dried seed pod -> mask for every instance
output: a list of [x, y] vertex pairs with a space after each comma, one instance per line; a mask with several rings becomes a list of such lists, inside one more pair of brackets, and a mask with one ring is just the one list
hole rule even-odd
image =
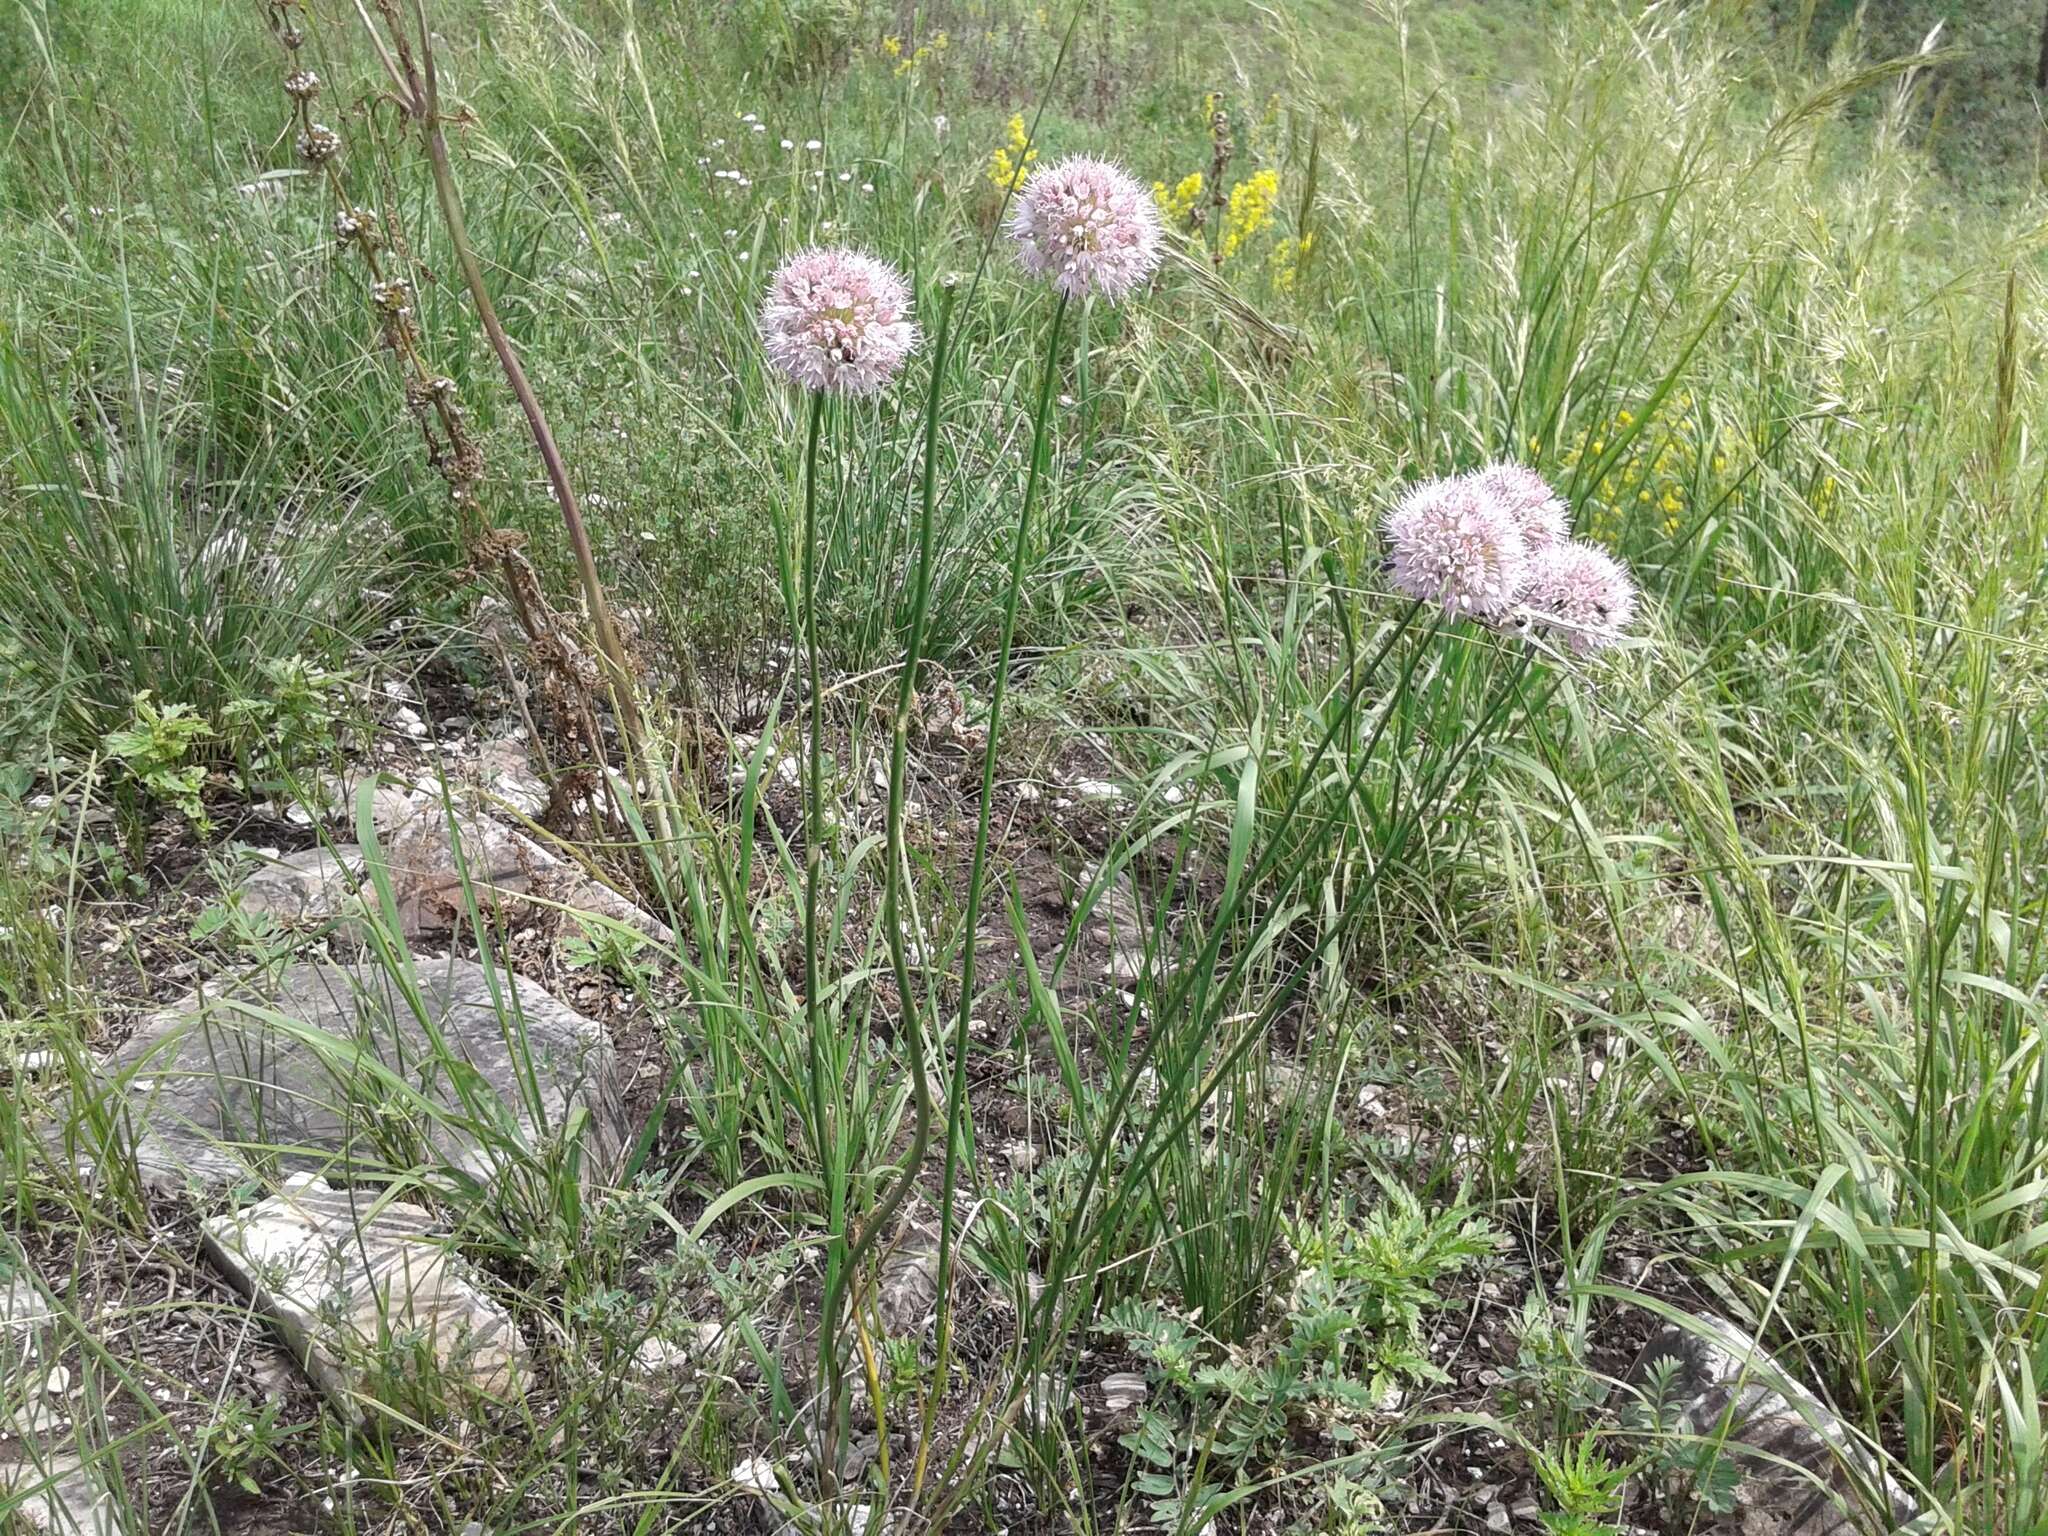
[[378, 217], [374, 211], [358, 206], [351, 206], [338, 212], [335, 217], [334, 227], [337, 240], [344, 245], [354, 242], [359, 243], [367, 250], [376, 248], [382, 242]]
[[314, 71], [302, 69], [294, 71], [284, 78], [283, 87], [287, 95], [296, 102], [308, 103], [320, 94], [321, 87], [320, 77]]
[[310, 125], [297, 137], [297, 149], [301, 158], [313, 165], [322, 165], [336, 158], [341, 152], [342, 142], [338, 133], [322, 124], [315, 123]]

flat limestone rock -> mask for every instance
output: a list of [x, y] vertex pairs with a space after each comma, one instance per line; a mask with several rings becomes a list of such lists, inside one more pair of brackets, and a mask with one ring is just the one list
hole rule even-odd
[[1708, 1314], [1695, 1314], [1693, 1329], [1668, 1323], [1642, 1350], [1625, 1380], [1640, 1396], [1658, 1359], [1679, 1362], [1665, 1397], [1666, 1420], [1679, 1434], [1722, 1440], [1723, 1454], [1745, 1474], [1736, 1495], [1745, 1530], [1757, 1522], [1781, 1536], [1857, 1536], [1871, 1529], [1897, 1529], [1917, 1517], [1912, 1501], [1882, 1470], [1836, 1415], [1739, 1329]]
[[281, 1192], [244, 1209], [209, 1219], [202, 1225], [202, 1246], [209, 1260], [267, 1316], [314, 1383], [351, 1417], [401, 1379], [424, 1371], [432, 1383], [453, 1384], [500, 1401], [523, 1393], [531, 1380], [529, 1352], [508, 1315], [480, 1291], [469, 1268], [434, 1232], [430, 1213], [412, 1204], [326, 1188], [309, 1175], [294, 1175]]
[[118, 1509], [102, 1475], [79, 1455], [78, 1426], [88, 1418], [73, 1404], [69, 1374], [56, 1359], [59, 1313], [40, 1286], [26, 1273], [0, 1280], [0, 1505], [18, 1496], [23, 1500], [10, 1514], [24, 1530], [59, 1536], [117, 1536]]
[[148, 1020], [104, 1067], [121, 1094], [140, 1172], [155, 1187], [213, 1189], [277, 1171], [317, 1171], [351, 1183], [351, 1172], [407, 1169], [442, 1160], [483, 1180], [493, 1176], [518, 1146], [534, 1148], [574, 1127], [586, 1184], [611, 1178], [623, 1147], [623, 1111], [613, 1045], [603, 1026], [564, 1005], [534, 982], [463, 959], [416, 957], [417, 1009], [394, 979], [375, 964], [302, 963], [214, 988]]
[[[386, 818], [380, 808], [375, 818], [382, 858], [389, 875], [400, 932], [408, 939], [437, 939], [468, 928], [470, 904], [493, 919], [523, 924], [556, 907], [610, 919], [662, 945], [673, 941], [672, 931], [652, 915], [528, 835], [476, 810], [457, 809], [452, 818], [438, 797], [423, 791]], [[286, 923], [316, 925], [352, 917], [359, 901], [353, 890], [365, 867], [364, 851], [352, 843], [332, 849], [310, 849], [265, 862], [244, 879], [239, 895], [244, 908]], [[366, 885], [360, 900], [374, 907], [377, 898]]]
[[243, 910], [284, 923], [322, 922], [344, 914], [364, 868], [361, 850], [352, 844], [329, 849], [317, 846], [264, 861], [243, 880], [238, 892]]
[[464, 881], [479, 908], [523, 922], [556, 905], [605, 917], [662, 944], [672, 942], [672, 930], [620, 894], [597, 881], [526, 834], [482, 814], [457, 809], [452, 818], [438, 800], [423, 807], [384, 837], [383, 855], [391, 873], [401, 927], [409, 938], [449, 933], [468, 923]]

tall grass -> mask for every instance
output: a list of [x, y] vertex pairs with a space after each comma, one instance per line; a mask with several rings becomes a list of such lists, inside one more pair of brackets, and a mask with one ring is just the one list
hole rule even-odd
[[[725, 1471], [756, 1452], [782, 1469], [769, 1503], [802, 1522], [959, 1517], [1015, 1470], [1049, 1520], [1136, 1524], [1161, 1477], [1184, 1529], [1255, 1501], [1338, 1528], [1321, 1490], [1373, 1468], [1407, 1432], [1389, 1410], [1328, 1456], [1280, 1438], [1229, 1462], [1247, 1388], [1213, 1393], [1127, 1458], [1079, 1407], [1138, 1307], [1185, 1323], [1193, 1369], [1282, 1365], [1310, 1262], [1297, 1243], [1377, 1208], [1389, 1245], [1463, 1223], [1384, 1196], [1386, 1178], [1477, 1201], [1562, 1292], [1581, 1341], [1630, 1305], [1721, 1309], [1830, 1401], [1947, 1531], [2030, 1531], [2041, 1523], [2048, 1094], [2043, 1075], [2043, 487], [2035, 232], [1951, 218], [1914, 142], [1934, 58], [1772, 57], [1733, 7], [1567, 8], [1517, 90], [1438, 64], [1439, 18], [1400, 6], [1257, 28], [1127, 16], [930, 31], [814, 7], [727, 28], [689, 11], [514, 4], [446, 11], [444, 40], [479, 122], [452, 147], [486, 283], [557, 418], [621, 606], [665, 606], [679, 673], [735, 634], [718, 693], [654, 700], [654, 735], [703, 748], [619, 788], [623, 862], [682, 937], [638, 995], [668, 1047], [619, 1190], [588, 1197], [556, 1151], [507, 1144], [496, 1184], [417, 1175], [537, 1334], [562, 1393], [431, 1496], [448, 1517], [653, 1530], [729, 1494]], [[12, 168], [6, 194], [38, 216], [21, 340], [0, 354], [0, 595], [14, 720], [86, 757], [145, 689], [208, 713], [258, 687], [265, 658], [349, 655], [384, 589], [411, 598], [372, 514], [423, 567], [451, 560], [389, 436], [388, 392], [330, 281], [287, 306], [276, 288], [316, 236], [299, 199], [225, 195], [267, 156], [263, 106], [223, 78], [216, 105], [153, 130], [212, 157], [206, 197], [160, 186], [150, 237], [216, 220], [215, 259], [121, 259], [135, 217], [58, 233], [99, 172]], [[1285, 215], [1263, 239], [1314, 232], [1313, 258], [1286, 270], [1189, 246], [1129, 308], [1063, 314], [984, 254], [1003, 200], [986, 160], [1018, 109], [1046, 151], [1112, 145], [1168, 184], [1211, 147], [1207, 75], [1164, 29], [1243, 46], [1250, 89], [1218, 97], [1243, 159], [1281, 177]], [[1646, 580], [1652, 612], [1633, 644], [1585, 669], [1390, 597], [1374, 517], [1401, 484], [1500, 455], [1535, 463]], [[775, 256], [814, 237], [864, 242], [910, 270], [930, 321], [944, 273], [965, 272], [942, 347], [880, 405], [806, 415], [761, 367], [752, 313]], [[624, 1363], [692, 1306], [721, 1326], [680, 1429], [637, 1416]], [[30, 925], [47, 871], [3, 885], [10, 1012], [64, 990], [78, 1035], [93, 1025], [62, 947]], [[898, 1230], [937, 1223], [938, 1323], [930, 1341], [884, 1339], [877, 1304]], [[951, 785], [911, 738], [913, 706], [944, 671], [990, 739]], [[461, 373], [494, 455], [522, 452], [461, 310], [429, 294], [421, 318]], [[1015, 783], [1061, 798], [1070, 748], [1122, 792], [1099, 830], [1079, 811], [1027, 835]], [[0, 1123], [19, 1225], [79, 1202], [11, 1111]], [[78, 56], [118, 83], [94, 36], [28, 65], [47, 110], [101, 126]], [[1012, 882], [1033, 857], [1073, 877], [1062, 941]], [[346, 1443], [355, 1463], [396, 1479], [410, 1449], [395, 1421]], [[1009, 1104], [1024, 1103], [1038, 1168], [991, 1170]], [[1086, 974], [1091, 928], [1125, 903], [1114, 984]], [[548, 504], [510, 473], [495, 488], [507, 526], [545, 527]], [[75, 1139], [112, 1135], [76, 1045]], [[905, 802], [945, 789], [961, 813], [928, 842]], [[1397, 1102], [1410, 1147], [1390, 1156], [1360, 1098]], [[847, 1477], [857, 1401], [875, 1419], [876, 1469]], [[1568, 1423], [1515, 1427], [1560, 1466]], [[397, 978], [413, 960], [376, 926], [370, 952]], [[1620, 1250], [1652, 1251], [1654, 1282], [1623, 1284]], [[182, 394], [161, 372], [205, 333]], [[1002, 929], [1018, 964], [990, 973], [983, 950]], [[338, 48], [333, 90], [375, 65]]]

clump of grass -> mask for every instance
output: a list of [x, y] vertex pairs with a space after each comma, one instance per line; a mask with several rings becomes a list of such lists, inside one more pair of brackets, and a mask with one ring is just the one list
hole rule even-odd
[[340, 669], [380, 615], [376, 588], [390, 554], [375, 525], [327, 487], [287, 477], [268, 454], [242, 460], [224, 457], [203, 413], [153, 402], [142, 386], [140, 358], [131, 358], [131, 386], [120, 408], [91, 398], [64, 401], [49, 388], [54, 373], [12, 346], [0, 349], [0, 493], [9, 505], [0, 526], [0, 627], [7, 635], [6, 709], [17, 722], [32, 717], [41, 728], [16, 740], [41, 741], [78, 763], [99, 754], [108, 736], [130, 725], [140, 697], [210, 722], [225, 720], [232, 705], [271, 694], [278, 667]]
[[[308, 1437], [446, 1522], [651, 1529], [742, 1495], [802, 1524], [952, 1519], [1019, 1486], [1047, 1519], [1101, 1528], [1271, 1519], [1362, 1532], [1428, 1483], [1433, 1443], [1493, 1425], [1483, 1396], [1426, 1425], [1385, 1404], [1435, 1370], [1424, 1328], [1495, 1231], [1513, 1234], [1530, 1294], [1470, 1300], [1509, 1315], [1536, 1405], [1496, 1453], [1560, 1530], [1651, 1519], [1650, 1469], [1691, 1471], [1702, 1506], [1728, 1494], [1652, 1427], [1611, 1423], [1585, 1365], [1646, 1250], [1826, 1395], [1945, 1530], [2038, 1524], [2043, 1021], [2041, 483], [2028, 233], [1942, 214], [1914, 135], [1945, 58], [1770, 57], [1714, 7], [1561, 17], [1500, 91], [1484, 24], [1401, 6], [1262, 29], [1106, 13], [876, 33], [831, 5], [764, 8], [744, 25], [577, 5], [449, 8], [418, 42], [488, 111], [429, 168], [363, 155], [402, 207], [459, 173], [487, 299], [574, 426], [591, 560], [534, 545], [553, 602], [603, 559], [628, 605], [661, 607], [680, 676], [699, 637], [735, 637], [716, 693], [654, 698], [650, 736], [705, 743], [703, 765], [648, 755], [611, 783], [648, 898], [683, 936], [674, 949], [571, 943], [662, 1036], [619, 1190], [585, 1191], [568, 1147], [507, 1145], [488, 1183], [390, 1148], [543, 1345], [552, 1397], [458, 1448], [394, 1422]], [[229, 75], [184, 75], [156, 132], [223, 170], [205, 198], [156, 178], [114, 216], [91, 157], [3, 158], [29, 322], [0, 364], [0, 590], [11, 722], [80, 761], [107, 745], [170, 798], [289, 667], [341, 667], [384, 591], [424, 601], [360, 517], [375, 508], [415, 558], [460, 560], [391, 441], [392, 404], [332, 283], [282, 306], [295, 243], [327, 238], [301, 195], [235, 194], [276, 112]], [[1555, 580], [1532, 645], [1515, 583], [1442, 617], [1453, 524], [1380, 526], [1404, 487], [1501, 459], [1531, 464], [1569, 503], [1569, 528], [1641, 578], [1643, 618], [1619, 644], [1578, 645], [1609, 581]], [[943, 338], [879, 401], [826, 405], [773, 386], [759, 355], [755, 299], [774, 254], [827, 236], [888, 255]], [[118, 1119], [88, 1072], [94, 1003], [74, 957], [82, 810], [22, 805], [0, 895], [8, 1042], [52, 1008], [65, 1024], [70, 1138], [118, 1172]], [[1011, 202], [1108, 144], [1206, 241], [1130, 292], [1048, 296], [989, 258]], [[109, 146], [80, 59], [125, 97], [151, 65], [38, 25], [37, 103]], [[228, 1401], [185, 1457], [195, 1488], [294, 1463], [299, 1444]], [[0, 1136], [22, 1227], [95, 1210], [11, 1107]], [[424, 279], [414, 290], [491, 447], [520, 429], [474, 382], [486, 339]], [[1109, 1343], [1156, 1396], [1114, 1436], [1090, 1415]], [[877, 1291], [930, 1259], [935, 1330], [888, 1337]], [[647, 1341], [696, 1352], [681, 1396], [655, 1407], [633, 1360]], [[966, 715], [943, 751], [912, 733], [942, 668]], [[390, 76], [359, 38], [322, 61], [335, 97]], [[202, 309], [220, 329], [182, 392], [161, 371]], [[565, 499], [506, 483], [503, 527], [545, 528]], [[116, 1177], [96, 1218], [146, 1231], [155, 1213]], [[147, 249], [197, 227], [223, 236], [207, 261]], [[363, 941], [401, 979], [413, 960], [375, 921]], [[463, 263], [416, 218], [418, 270]], [[437, 1110], [488, 1138], [500, 1120], [483, 1101]], [[1087, 971], [1097, 924], [1117, 928], [1110, 979]], [[387, 1519], [380, 1495], [344, 1495], [343, 1525]], [[727, 773], [722, 726], [754, 734]], [[1046, 868], [1073, 896], [1047, 919]], [[1343, 1430], [1320, 1462], [1299, 1437]]]

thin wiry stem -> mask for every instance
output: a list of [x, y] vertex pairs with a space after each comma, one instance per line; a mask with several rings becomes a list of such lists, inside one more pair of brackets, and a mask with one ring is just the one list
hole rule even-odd
[[854, 1269], [894, 1218], [915, 1179], [929, 1142], [933, 1108], [925, 1061], [925, 1040], [920, 1009], [914, 1004], [900, 916], [901, 890], [908, 858], [904, 822], [907, 739], [930, 599], [936, 494], [937, 432], [940, 396], [954, 295], [950, 281], [944, 290], [925, 417], [917, 571], [910, 626], [893, 719], [887, 825], [888, 863], [885, 879], [883, 921], [898, 992], [916, 1112], [912, 1143], [898, 1178], [875, 1207], [848, 1254], [847, 1268]]
[[847, 1268], [843, 1260], [846, 1215], [843, 1181], [837, 1168], [838, 1149], [827, 1097], [829, 1075], [824, 1058], [824, 1020], [819, 935], [819, 912], [824, 830], [822, 727], [823, 709], [817, 630], [817, 487], [819, 450], [827, 398], [821, 390], [812, 395], [804, 463], [803, 553], [801, 575], [801, 623], [807, 675], [807, 752], [804, 896], [803, 909], [805, 1014], [811, 1097], [811, 1128], [824, 1184], [828, 1235], [819, 1346], [823, 1418], [821, 1480], [828, 1497], [833, 1490], [836, 1429], [842, 1394], [835, 1325]]
[[1043, 481], [1051, 403], [1068, 300], [1063, 293], [1057, 301], [1050, 329], [1037, 401], [1025, 489], [1014, 532], [982, 765], [979, 813], [963, 917], [960, 989], [947, 1106], [946, 1152], [941, 1195], [940, 1243], [937, 1268], [939, 1311], [935, 1396], [943, 1393], [951, 1342], [950, 1276], [954, 1260], [953, 1220], [960, 1159], [960, 1126], [966, 1095], [966, 1059], [973, 1002], [979, 927], [987, 866], [1002, 709], [1006, 694], [1031, 516]]

